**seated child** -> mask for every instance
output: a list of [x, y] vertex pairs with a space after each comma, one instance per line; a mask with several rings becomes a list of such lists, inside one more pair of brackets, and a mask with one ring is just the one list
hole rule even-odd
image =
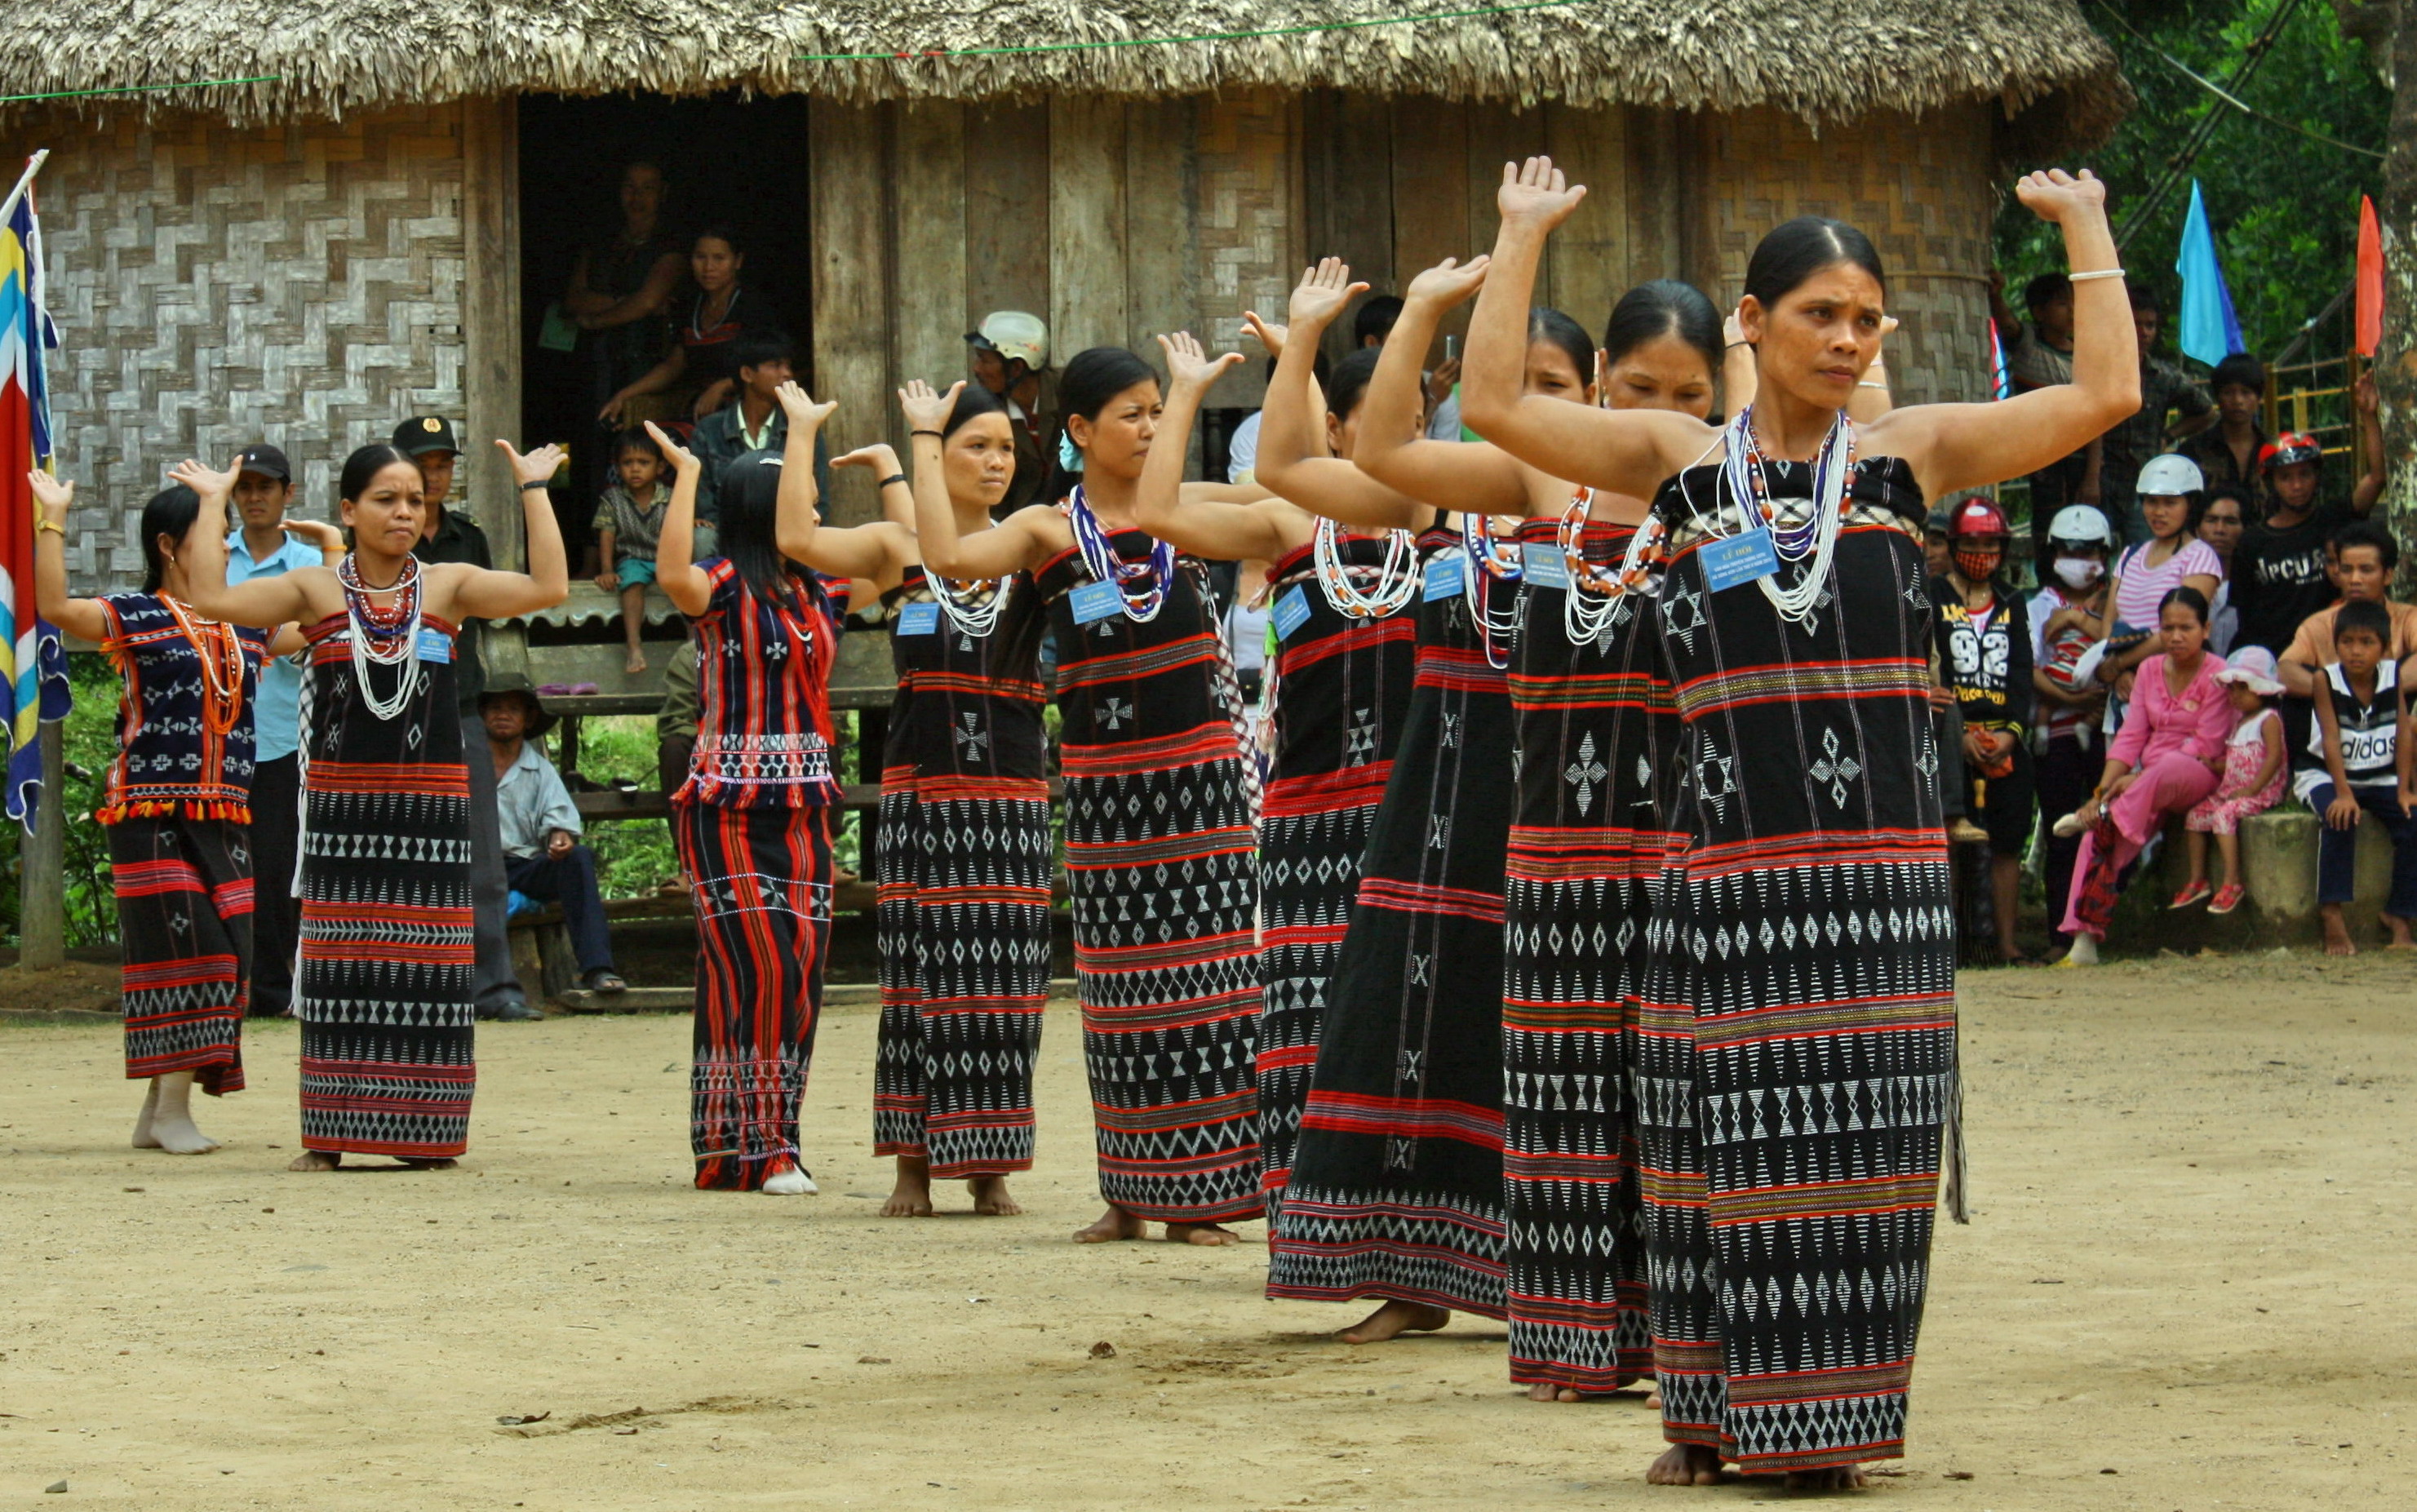
[[2230, 706], [2238, 718], [2226, 747], [2226, 763], [2215, 792], [2191, 809], [2186, 817], [2190, 878], [2169, 905], [2177, 910], [2211, 898], [2206, 872], [2207, 835], [2214, 834], [2224, 868], [2224, 883], [2214, 889], [2207, 909], [2211, 915], [2229, 915], [2245, 896], [2241, 880], [2238, 825], [2241, 820], [2270, 809], [2280, 797], [2287, 764], [2287, 741], [2273, 703], [2285, 690], [2275, 674], [2275, 658], [2263, 647], [2247, 646], [2234, 652], [2215, 679], [2227, 687]]
[[2402, 780], [2396, 736], [2406, 712], [2398, 666], [2386, 656], [2393, 625], [2383, 603], [2354, 598], [2341, 604], [2333, 623], [2334, 664], [2320, 670], [2311, 701], [2293, 700], [2293, 792], [2320, 817], [2318, 894], [2328, 954], [2355, 954], [2341, 907], [2353, 898], [2355, 844], [2362, 811], [2375, 814], [2392, 839], [2394, 852], [2391, 889], [2382, 915], [2392, 948], [2410, 948], [2409, 920], [2417, 915], [2417, 823], [2399, 802]]
[[663, 478], [664, 460], [655, 441], [644, 430], [630, 430], [616, 437], [615, 465], [618, 481], [600, 497], [592, 523], [599, 534], [599, 555], [606, 565], [595, 581], [605, 591], [618, 590], [626, 645], [625, 673], [635, 676], [648, 668], [641, 647], [646, 587], [655, 581], [656, 548], [672, 492]]

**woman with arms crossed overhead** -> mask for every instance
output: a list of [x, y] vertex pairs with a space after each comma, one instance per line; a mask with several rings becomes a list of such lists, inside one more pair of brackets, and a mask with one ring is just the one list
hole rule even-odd
[[1724, 1462], [1812, 1485], [1857, 1485], [1861, 1461], [1899, 1456], [1955, 1065], [1952, 922], [1926, 689], [1931, 621], [1918, 536], [1925, 499], [2024, 473], [2074, 449], [2138, 406], [2136, 355], [2098, 182], [2056, 172], [2027, 176], [2016, 191], [2039, 215], [2061, 224], [2079, 286], [2075, 380], [1992, 405], [1911, 405], [1858, 427], [1844, 415], [1882, 337], [1885, 275], [1866, 237], [1844, 223], [1802, 217], [1766, 235], [1749, 263], [1740, 324], [1756, 349], [1756, 399], [1722, 429], [1672, 412], [1582, 410], [1522, 398], [1517, 386], [1527, 306], [1545, 237], [1585, 194], [1542, 159], [1505, 170], [1502, 231], [1472, 326], [1463, 392], [1468, 423], [1532, 464], [1596, 488], [1651, 498], [1669, 563], [1658, 604], [1682, 727], [1680, 832], [1649, 935], [1637, 1073], [1655, 1356], [1670, 1450], [1648, 1474], [1658, 1483], [1710, 1483]]

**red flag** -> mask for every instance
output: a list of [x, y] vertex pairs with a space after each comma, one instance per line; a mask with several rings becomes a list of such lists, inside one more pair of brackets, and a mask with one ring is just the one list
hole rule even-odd
[[2371, 359], [2379, 349], [2381, 335], [2384, 280], [2383, 261], [2378, 219], [2371, 198], [2363, 196], [2356, 255], [2356, 279], [2354, 350], [2361, 355]]

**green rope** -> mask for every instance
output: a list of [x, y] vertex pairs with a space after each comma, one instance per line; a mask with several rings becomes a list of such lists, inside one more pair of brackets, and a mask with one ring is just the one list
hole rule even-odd
[[243, 77], [185, 83], [60, 91], [0, 97], [0, 104], [127, 94], [249, 84], [281, 81], [282, 75]]
[[1437, 21], [1509, 14], [1589, 4], [1593, 0], [1528, 0], [1524, 3], [1482, 7], [1416, 15], [1315, 23], [1192, 36], [1141, 38], [1119, 38], [1011, 46], [795, 55], [792, 62], [901, 61], [924, 58], [1004, 56], [1121, 48], [1234, 41]]

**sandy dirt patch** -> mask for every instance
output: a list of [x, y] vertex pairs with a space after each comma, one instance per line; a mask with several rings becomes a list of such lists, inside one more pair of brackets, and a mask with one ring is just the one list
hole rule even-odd
[[[1641, 1400], [1532, 1405], [1505, 1383], [1499, 1325], [1466, 1319], [1442, 1335], [1358, 1350], [1327, 1338], [1357, 1312], [1260, 1298], [1263, 1249], [1066, 1243], [1097, 1212], [1076, 1019], [1056, 1005], [1043, 1041], [1041, 1169], [1017, 1182], [1026, 1217], [973, 1219], [957, 1187], [933, 1220], [877, 1218], [889, 1173], [868, 1152], [873, 1012], [836, 1011], [826, 1022], [806, 1115], [819, 1199], [699, 1193], [687, 1187], [685, 1019], [617, 1017], [483, 1028], [472, 1154], [457, 1172], [293, 1176], [296, 1032], [281, 1021], [249, 1036], [251, 1090], [202, 1110], [223, 1152], [182, 1160], [124, 1147], [135, 1103], [111, 1027], [16, 1022], [0, 1026], [0, 1269], [8, 1290], [0, 1386], [0, 1505], [208, 1508], [1285, 1507], [1733, 1505], [1786, 1499], [1747, 1485], [1694, 1492], [1642, 1485], [1659, 1431]], [[2412, 962], [2374, 957], [2339, 966], [2302, 954], [1966, 976], [1966, 1042], [1976, 1222], [1941, 1228], [1908, 1456], [1874, 1483], [1871, 1504], [1945, 1509], [2406, 1507], [2416, 1405], [2410, 1139], [2417, 1132]]]

